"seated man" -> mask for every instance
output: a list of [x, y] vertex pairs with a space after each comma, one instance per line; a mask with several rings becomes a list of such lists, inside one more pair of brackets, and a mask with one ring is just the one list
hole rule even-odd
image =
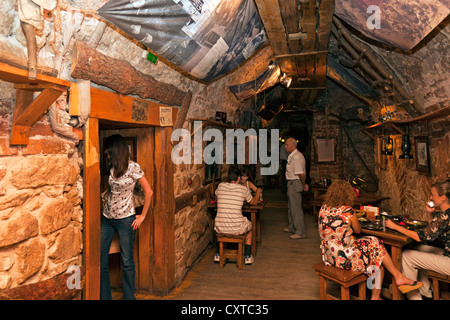
[[[242, 215], [242, 207], [245, 201], [249, 202], [252, 205], [256, 205], [260, 199], [261, 189], [257, 189], [255, 196], [253, 196], [248, 188], [240, 184], [240, 180], [241, 172], [236, 166], [231, 166], [228, 171], [227, 182], [223, 182], [219, 184], [215, 192], [217, 201], [217, 214], [215, 220], [215, 231], [219, 233], [235, 235], [240, 235], [249, 231], [246, 238], [244, 253], [245, 253], [245, 264], [249, 264], [253, 263], [254, 259], [251, 254], [252, 233], [251, 229], [252, 225], [248, 219]], [[219, 261], [219, 256], [217, 252], [214, 261]]]

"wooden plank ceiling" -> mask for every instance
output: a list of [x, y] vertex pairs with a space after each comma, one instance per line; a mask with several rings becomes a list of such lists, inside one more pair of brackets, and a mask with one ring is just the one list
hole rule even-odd
[[261, 19], [265, 27], [268, 39], [280, 67], [281, 71], [292, 78], [292, 82], [287, 92], [285, 103], [285, 109], [302, 109], [312, 105], [326, 87], [326, 62], [328, 43], [334, 9], [334, 0], [255, 0]]

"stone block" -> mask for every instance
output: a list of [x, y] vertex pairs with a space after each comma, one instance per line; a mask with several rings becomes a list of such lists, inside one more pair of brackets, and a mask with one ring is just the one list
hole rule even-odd
[[33, 215], [26, 211], [19, 211], [14, 214], [8, 220], [0, 221], [0, 248], [3, 247], [20, 242], [35, 236], [38, 235], [39, 231], [38, 221]]

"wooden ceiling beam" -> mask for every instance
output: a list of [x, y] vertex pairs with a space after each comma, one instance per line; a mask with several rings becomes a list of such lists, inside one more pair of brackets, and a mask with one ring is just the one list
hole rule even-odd
[[282, 19], [279, 6], [278, 1], [270, 0], [255, 0], [256, 5], [261, 19], [263, 23], [269, 42], [275, 55], [286, 54], [290, 54], [289, 49], [287, 43], [285, 30]]

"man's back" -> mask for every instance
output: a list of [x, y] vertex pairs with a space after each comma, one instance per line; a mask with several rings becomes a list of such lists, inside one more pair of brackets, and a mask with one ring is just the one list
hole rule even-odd
[[220, 233], [235, 234], [240, 231], [241, 231], [246, 222], [246, 218], [242, 214], [242, 206], [246, 200], [248, 203], [252, 198], [250, 190], [241, 184], [224, 182], [219, 184], [218, 188], [216, 189], [217, 205], [217, 215], [215, 221], [215, 230]]

